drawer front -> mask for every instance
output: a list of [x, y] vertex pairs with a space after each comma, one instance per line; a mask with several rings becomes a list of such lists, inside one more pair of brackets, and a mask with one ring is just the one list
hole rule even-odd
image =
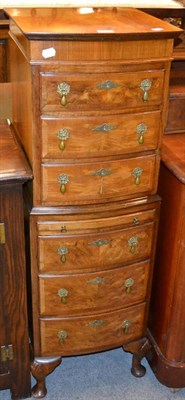
[[152, 222], [156, 217], [156, 209], [150, 209], [145, 211], [140, 211], [133, 213], [128, 214], [120, 215], [114, 217], [95, 219], [80, 219], [80, 215], [77, 220], [67, 219], [67, 216], [58, 217], [52, 216], [49, 217], [53, 219], [48, 220], [48, 217], [45, 217], [37, 222], [37, 231], [39, 235], [61, 235], [91, 233], [96, 232], [109, 231], [113, 229], [120, 229], [126, 226], [134, 226], [142, 224], [148, 222]]
[[58, 355], [71, 355], [92, 352], [105, 349], [117, 347], [140, 338], [144, 336], [145, 332], [144, 324], [145, 312], [145, 304], [139, 305], [113, 312], [98, 314], [90, 317], [86, 316], [74, 318], [55, 319], [43, 318], [40, 319], [41, 342], [41, 356]]
[[75, 204], [84, 203], [88, 204], [94, 201], [101, 203], [109, 199], [124, 199], [134, 197], [137, 195], [148, 195], [156, 192], [156, 185], [158, 174], [158, 168], [156, 168], [156, 162], [157, 160], [155, 155], [128, 159], [108, 162], [75, 164], [42, 164], [42, 200], [45, 204], [52, 205]]
[[153, 222], [145, 225], [135, 227], [116, 231], [111, 231], [87, 235], [76, 235], [63, 237], [58, 236], [54, 237], [50, 236], [41, 236], [38, 238], [39, 256], [39, 266], [41, 272], [58, 273], [65, 273], [89, 270], [101, 270], [121, 264], [125, 264], [128, 262], [134, 262], [140, 259], [146, 259], [150, 257], [153, 239], [154, 227]]
[[158, 145], [160, 133], [160, 111], [146, 113], [114, 115], [106, 115], [103, 117], [98, 116], [96, 117], [56, 118], [42, 117], [42, 159], [56, 158], [60, 159], [81, 158], [108, 156], [127, 153], [138, 152], [157, 149]]
[[151, 71], [140, 71], [136, 72], [93, 74], [89, 73], [54, 73], [41, 73], [41, 113], [62, 113], [86, 111], [93, 111], [120, 110], [132, 107], [142, 107], [147, 108], [148, 105], [159, 106], [162, 102], [164, 74], [164, 70], [155, 70]]
[[46, 276], [42, 275], [39, 277], [40, 297], [40, 314], [50, 316], [60, 316], [79, 315], [83, 313], [103, 312], [136, 304], [145, 300], [147, 287], [148, 277], [150, 265], [148, 261], [130, 266], [107, 271], [85, 274], [75, 274], [68, 276]]

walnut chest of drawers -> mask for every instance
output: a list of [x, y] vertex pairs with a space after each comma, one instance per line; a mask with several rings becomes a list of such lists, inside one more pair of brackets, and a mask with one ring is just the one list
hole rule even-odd
[[30, 217], [30, 234], [33, 317], [33, 343], [34, 359], [31, 371], [38, 381], [32, 392], [35, 397], [43, 397], [46, 393], [45, 378], [61, 361], [61, 356], [90, 353], [122, 346], [133, 354], [132, 373], [141, 377], [145, 371], [140, 362], [147, 349], [146, 329], [159, 210], [159, 200], [157, 192], [161, 136], [165, 122], [170, 66], [173, 48], [173, 38], [180, 30], [134, 9], [100, 8], [43, 9], [9, 9], [10, 29], [11, 79], [13, 83], [13, 120], [33, 169], [34, 179], [30, 191], [32, 202]]

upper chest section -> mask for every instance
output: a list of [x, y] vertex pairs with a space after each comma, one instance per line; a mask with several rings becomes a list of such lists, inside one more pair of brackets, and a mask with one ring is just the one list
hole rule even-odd
[[133, 60], [152, 59], [171, 56], [173, 38], [179, 34], [181, 30], [168, 24], [163, 21], [146, 14], [133, 8], [89, 8], [63, 8], [29, 8], [7, 9], [10, 19], [10, 34], [15, 38], [20, 48], [30, 62], [35, 62], [44, 63], [48, 61], [66, 61], [127, 60]]

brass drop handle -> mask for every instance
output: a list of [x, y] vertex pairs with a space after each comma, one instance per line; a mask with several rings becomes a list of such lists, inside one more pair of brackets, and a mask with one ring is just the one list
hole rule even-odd
[[129, 238], [128, 243], [130, 248], [130, 252], [133, 254], [134, 254], [136, 249], [136, 245], [138, 244], [138, 240], [137, 237], [133, 236], [134, 237]]
[[145, 80], [141, 81], [140, 87], [143, 92], [143, 100], [144, 102], [148, 101], [148, 93], [151, 88], [152, 84], [152, 81], [149, 79], [143, 79]]
[[65, 174], [60, 174], [58, 177], [58, 182], [61, 186], [60, 185], [60, 190], [62, 194], [65, 194], [66, 190], [66, 186], [69, 181], [69, 176]]
[[140, 124], [138, 124], [136, 128], [136, 131], [138, 135], [138, 142], [139, 144], [143, 144], [144, 142], [144, 134], [147, 132], [148, 128], [146, 124], [142, 123]]
[[123, 324], [122, 325], [122, 329], [123, 327], [124, 334], [128, 334], [129, 333], [129, 329], [131, 326], [131, 322], [128, 320], [124, 320]]
[[64, 344], [64, 343], [68, 336], [68, 333], [64, 330], [60, 331], [59, 331], [57, 335], [57, 336], [59, 339], [60, 344]]
[[62, 304], [66, 304], [67, 302], [67, 298], [69, 293], [67, 289], [63, 288], [62, 288], [58, 290], [58, 296], [60, 297], [61, 301]]
[[132, 278], [127, 278], [124, 283], [125, 291], [127, 294], [130, 294], [132, 290], [132, 288], [134, 284], [134, 279]]
[[60, 141], [59, 145], [59, 149], [62, 151], [64, 151], [65, 147], [65, 142], [69, 137], [69, 132], [66, 128], [62, 128], [64, 129], [59, 130], [57, 134], [57, 137]]
[[61, 231], [62, 233], [66, 233], [67, 231], [67, 227], [64, 225], [61, 226]]
[[135, 180], [135, 185], [139, 185], [141, 181], [140, 178], [142, 174], [143, 170], [139, 167], [137, 167], [133, 169], [132, 174], [134, 176]]
[[58, 249], [58, 253], [61, 257], [60, 259], [62, 263], [65, 263], [66, 261], [66, 256], [69, 252], [68, 248], [65, 246], [60, 246]]
[[67, 96], [70, 91], [70, 85], [68, 83], [64, 82], [60, 83], [57, 87], [57, 91], [61, 96], [61, 104], [62, 106], [66, 106], [67, 102]]

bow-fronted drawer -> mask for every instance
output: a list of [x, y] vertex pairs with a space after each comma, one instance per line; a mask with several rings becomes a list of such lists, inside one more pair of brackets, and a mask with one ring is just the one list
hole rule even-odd
[[112, 227], [109, 231], [105, 231], [84, 235], [76, 233], [76, 235], [38, 236], [38, 249], [39, 267], [41, 272], [64, 274], [72, 273], [76, 271], [81, 272], [91, 270], [101, 270], [124, 265], [129, 262], [133, 262], [150, 258], [151, 255], [155, 225], [153, 221], [142, 225], [138, 225], [134, 227], [126, 227], [123, 229], [117, 229]]
[[74, 73], [70, 73], [70, 69], [68, 73], [64, 72], [51, 73], [41, 72], [41, 98], [40, 105], [42, 114], [53, 114], [51, 113], [67, 114], [71, 112], [98, 111], [98, 112], [107, 110], [116, 112], [123, 109], [143, 107], [145, 109], [150, 106], [160, 107], [163, 99], [164, 70], [155, 70], [117, 73]]
[[86, 163], [60, 164], [48, 163], [42, 164], [41, 169], [42, 176], [41, 193], [43, 204], [48, 205], [79, 204], [96, 202], [101, 203], [110, 200], [128, 199], [128, 198], [152, 194], [156, 193], [159, 164], [159, 158], [155, 155], [145, 155], [147, 156], [133, 158], [92, 163]]
[[106, 271], [67, 275], [39, 275], [40, 299], [40, 311], [41, 315], [59, 316], [78, 315], [84, 313], [90, 313], [102, 311], [107, 311], [117, 309], [142, 302], [146, 299], [148, 279], [150, 268], [150, 262], [147, 261], [124, 267], [113, 269]]
[[94, 352], [105, 349], [114, 348], [138, 339], [141, 338], [145, 331], [145, 314], [146, 304], [142, 302], [142, 304], [111, 312], [94, 314], [93, 316], [69, 317], [53, 319], [55, 318], [40, 318], [40, 330], [41, 336], [40, 343], [41, 355], [73, 355]]
[[128, 114], [116, 114], [100, 116], [78, 117], [63, 118], [61, 117], [42, 117], [42, 143], [41, 148], [43, 159], [59, 159], [63, 160], [70, 159], [76, 159], [94, 157], [102, 157], [123, 154], [135, 153], [154, 150], [158, 147], [161, 134], [160, 111], [147, 112]]

